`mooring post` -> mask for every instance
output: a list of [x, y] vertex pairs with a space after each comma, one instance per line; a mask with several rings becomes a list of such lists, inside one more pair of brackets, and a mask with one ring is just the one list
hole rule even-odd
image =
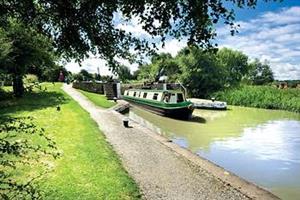
[[128, 128], [129, 126], [129, 119], [128, 118], [124, 118], [123, 121], [123, 123], [124, 127]]

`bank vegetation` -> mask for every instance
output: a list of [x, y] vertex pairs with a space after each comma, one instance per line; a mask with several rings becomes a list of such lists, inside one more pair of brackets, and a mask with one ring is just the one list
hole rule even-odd
[[233, 105], [237, 105], [251, 107], [271, 109], [278, 109], [292, 111], [296, 112], [300, 112], [300, 89], [294, 88], [283, 89], [279, 89], [273, 86], [254, 86], [244, 85], [239, 87], [222, 91], [217, 92], [211, 95], [211, 96], [224, 101], [227, 101], [227, 103]]
[[139, 66], [138, 70], [133, 74], [132, 79], [144, 82], [151, 82], [158, 81], [160, 77], [168, 77], [168, 82], [181, 82], [188, 90], [189, 97], [204, 98], [210, 98], [215, 97], [219, 100], [227, 101], [228, 104], [253, 107], [272, 109], [280, 109], [299, 112], [300, 90], [296, 88], [299, 81], [293, 81], [283, 82], [287, 86], [292, 86], [295, 88], [287, 88], [281, 87], [282, 83], [278, 84], [274, 79], [274, 75], [268, 61], [251, 60], [244, 53], [227, 48], [223, 48], [213, 52], [194, 47], [183, 48], [174, 58], [169, 54], [163, 53], [153, 56], [150, 63]]

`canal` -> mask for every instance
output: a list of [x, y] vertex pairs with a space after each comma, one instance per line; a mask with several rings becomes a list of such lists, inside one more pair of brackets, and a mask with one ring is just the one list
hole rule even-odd
[[175, 143], [215, 163], [245, 179], [265, 188], [283, 199], [299, 199], [300, 195], [300, 114], [283, 111], [238, 107], [232, 106], [226, 111], [195, 110], [193, 114], [194, 118], [190, 121], [185, 121], [177, 120], [160, 116], [136, 107], [131, 108], [129, 118], [140, 123], [172, 140]]

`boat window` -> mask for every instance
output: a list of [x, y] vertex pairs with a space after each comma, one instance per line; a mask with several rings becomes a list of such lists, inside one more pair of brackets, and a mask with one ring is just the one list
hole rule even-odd
[[127, 91], [126, 93], [127, 97], [129, 95], [129, 91]]
[[133, 97], [137, 96], [136, 95], [136, 92], [134, 92]]
[[145, 92], [144, 91], [143, 98], [146, 98], [147, 97], [147, 93]]
[[170, 95], [169, 94], [165, 94], [164, 98], [163, 99], [165, 103], [169, 103], [170, 99]]
[[184, 101], [183, 96], [183, 94], [181, 93], [177, 93], [177, 102], [180, 103], [178, 102], [183, 102]]
[[158, 94], [159, 93], [154, 93], [153, 98], [153, 100], [157, 100]]

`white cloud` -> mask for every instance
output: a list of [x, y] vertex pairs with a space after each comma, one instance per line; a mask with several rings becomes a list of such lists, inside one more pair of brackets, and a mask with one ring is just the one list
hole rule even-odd
[[77, 63], [74, 61], [72, 61], [66, 64], [66, 66], [65, 66], [67, 70], [73, 72], [73, 73], [77, 73], [81, 70], [84, 69], [91, 73], [97, 73], [97, 68], [99, 68], [100, 74], [101, 75], [112, 75], [112, 73], [106, 65], [106, 61], [102, 59], [96, 58], [87, 58], [89, 59], [85, 59], [81, 64], [81, 66]]
[[296, 7], [285, 8], [280, 11], [280, 13], [272, 12], [268, 12], [262, 15], [259, 19], [255, 20], [252, 20], [254, 24], [257, 20], [259, 22], [270, 23], [279, 25], [282, 24], [299, 23], [300, 13], [300, 7], [294, 6]]
[[121, 18], [120, 16], [119, 21], [116, 25], [116, 28], [126, 31], [128, 33], [132, 33], [134, 36], [139, 37], [151, 37], [149, 33], [146, 32], [143, 28], [143, 26], [139, 21], [137, 17], [134, 17], [129, 21], [122, 20], [122, 16]]
[[163, 53], [170, 53], [174, 58], [178, 52], [179, 51], [186, 46], [186, 40], [182, 40], [180, 41], [176, 39], [170, 39], [172, 40], [167, 40], [164, 47], [160, 47], [158, 51], [158, 52]]
[[[282, 9], [277, 12], [268, 12], [248, 21], [241, 21], [237, 22], [240, 26], [238, 35], [230, 36], [229, 28], [225, 26], [217, 28], [218, 38], [219, 47], [228, 47], [242, 51], [252, 59], [257, 58], [262, 61], [267, 60], [269, 61], [276, 79], [300, 79], [300, 7], [292, 7]], [[142, 25], [136, 16], [128, 22], [121, 15], [116, 15], [116, 27], [132, 33], [135, 36], [141, 38], [146, 38], [155, 42], [160, 41], [156, 38], [151, 38], [149, 34], [143, 30]], [[111, 74], [104, 60], [100, 59], [86, 59], [82, 64], [82, 68], [74, 62], [68, 63], [67, 69], [71, 71], [77, 72], [83, 68], [93, 73], [97, 71], [98, 66], [100, 69], [100, 73], [104, 75]], [[160, 47], [158, 52], [170, 53], [174, 57], [182, 48], [186, 46], [186, 39], [179, 41], [175, 39], [167, 39], [164, 47], [161, 47], [161, 43], [157, 45]], [[119, 58], [119, 62], [130, 67], [131, 71], [135, 71], [137, 69], [137, 65], [132, 65], [127, 61]]]
[[138, 68], [138, 64], [136, 63], [131, 63], [127, 60], [120, 58], [115, 59], [121, 64], [122, 64], [130, 68], [131, 72], [133, 72], [137, 70]]
[[220, 46], [232, 48], [242, 51], [253, 59], [253, 58], [257, 58], [261, 60], [269, 60], [271, 66], [276, 78], [281, 80], [286, 79], [300, 79], [300, 7], [292, 7], [290, 8], [285, 8], [277, 12], [268, 12], [249, 21], [244, 21], [238, 22], [240, 25], [239, 34], [234, 36], [230, 36], [228, 27], [222, 27], [218, 30], [219, 42]]
[[[91, 73], [97, 73], [98, 67], [101, 75], [114, 75], [107, 65], [107, 63], [104, 59], [96, 58], [98, 57], [93, 57], [91, 58], [85, 59], [81, 64], [81, 66], [77, 63], [74, 61], [72, 61], [66, 64], [66, 69], [74, 73], [78, 73], [80, 70], [84, 69]], [[120, 63], [130, 68], [131, 72], [133, 72], [138, 69], [138, 64], [134, 63], [132, 64], [127, 60], [119, 58], [115, 59]]]

